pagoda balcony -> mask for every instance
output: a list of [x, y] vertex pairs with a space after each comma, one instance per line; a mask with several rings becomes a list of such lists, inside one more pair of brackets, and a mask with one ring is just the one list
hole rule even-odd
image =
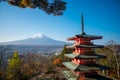
[[75, 48], [75, 49], [74, 53], [83, 54], [88, 53], [92, 53], [93, 51], [93, 49], [91, 48], [85, 48], [87, 49], [83, 48]]
[[91, 53], [93, 54], [88, 53], [90, 54], [86, 53], [88, 54], [77, 54], [73, 53], [69, 53], [64, 55], [69, 58], [73, 58], [86, 59], [101, 59], [99, 58], [103, 59], [101, 58], [106, 58], [106, 56], [97, 54]]
[[90, 40], [82, 39], [84, 40], [78, 39], [77, 39], [74, 44], [91, 44]]
[[92, 64], [82, 65], [83, 64], [79, 65], [72, 62], [63, 62], [63, 65], [69, 69], [75, 71], [82, 71], [80, 72], [88, 71], [92, 71], [101, 70], [105, 70], [110, 69], [106, 66], [104, 66], [96, 64]]
[[77, 45], [94, 45], [92, 43], [88, 42], [83, 43], [75, 42], [72, 44]]
[[101, 48], [105, 47], [101, 45], [97, 45], [90, 43], [92, 44], [85, 45], [87, 44], [78, 44], [74, 45], [75, 47], [80, 48]]
[[73, 49], [78, 48], [103, 48], [105, 46], [92, 44], [85, 45], [87, 44], [75, 44], [71, 46], [66, 46], [66, 48], [68, 48], [69, 50], [69, 48]]
[[71, 61], [74, 63], [78, 65], [84, 65], [91, 64], [95, 64], [95, 62], [91, 59], [86, 59], [88, 60], [82, 59], [77, 59], [75, 58]]
[[79, 55], [77, 54], [84, 55], [88, 55], [86, 54], [90, 55], [88, 54], [94, 54], [94, 51], [86, 51], [82, 52], [74, 51], [73, 54]]

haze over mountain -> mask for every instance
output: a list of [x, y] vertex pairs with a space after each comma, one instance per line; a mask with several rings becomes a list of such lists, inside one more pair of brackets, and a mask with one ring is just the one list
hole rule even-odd
[[4, 45], [62, 45], [69, 44], [69, 43], [61, 41], [58, 41], [48, 37], [45, 35], [41, 33], [38, 33], [32, 36], [32, 37], [21, 40], [14, 41], [8, 42], [4, 42], [0, 44]]

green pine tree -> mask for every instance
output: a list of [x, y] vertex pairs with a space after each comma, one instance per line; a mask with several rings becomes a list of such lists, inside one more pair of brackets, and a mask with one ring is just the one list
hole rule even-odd
[[11, 59], [8, 60], [7, 73], [7, 79], [10, 80], [20, 80], [20, 70], [21, 60], [20, 59], [17, 51], [15, 51]]

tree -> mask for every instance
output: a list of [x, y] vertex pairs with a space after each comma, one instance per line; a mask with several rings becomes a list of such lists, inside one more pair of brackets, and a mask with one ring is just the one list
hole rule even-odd
[[21, 60], [20, 59], [17, 51], [15, 51], [11, 59], [8, 60], [7, 73], [7, 79], [10, 80], [20, 80], [20, 72]]
[[[103, 55], [104, 55], [108, 58], [98, 59], [98, 63], [102, 65], [111, 67], [112, 69], [114, 66], [115, 65], [110, 63], [113, 62], [112, 53], [111, 55], [111, 50], [109, 49], [105, 46], [104, 48], [96, 49], [96, 53]], [[107, 74], [108, 76], [108, 72], [106, 70], [102, 70], [103, 75], [104, 74]]]
[[55, 2], [50, 3], [52, 2], [50, 2], [51, 0], [0, 0], [0, 3], [2, 1], [6, 1], [7, 2], [11, 5], [21, 7], [19, 8], [24, 8], [28, 7], [34, 9], [34, 8], [38, 8], [42, 10], [48, 14], [52, 14], [56, 16], [62, 15], [64, 10], [66, 9], [66, 2], [65, 2], [61, 0], [52, 0]]
[[107, 46], [111, 51], [112, 55], [113, 54], [116, 66], [117, 76], [119, 79], [120, 77], [120, 46], [119, 46], [112, 40], [108, 42], [108, 46]]
[[100, 64], [107, 66], [109, 66], [110, 67], [109, 74], [110, 75], [113, 77], [118, 77], [119, 79], [120, 74], [119, 76], [120, 70], [120, 46], [116, 44], [115, 43], [115, 42], [111, 40], [112, 41], [108, 41], [107, 45], [103, 48], [102, 49], [98, 49], [97, 52], [98, 53], [100, 53], [105, 55], [108, 57], [106, 59], [102, 59], [98, 60]]
[[62, 63], [61, 59], [57, 57], [54, 61], [53, 64], [56, 65], [61, 66], [62, 64]]

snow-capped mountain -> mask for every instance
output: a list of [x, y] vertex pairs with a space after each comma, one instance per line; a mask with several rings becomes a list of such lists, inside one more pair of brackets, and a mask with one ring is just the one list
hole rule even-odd
[[34, 38], [32, 39], [36, 38], [42, 38], [47, 37], [43, 34], [41, 33], [37, 33], [30, 38]]
[[69, 43], [61, 41], [58, 41], [50, 38], [41, 33], [38, 33], [36, 34], [31, 37], [26, 39], [14, 41], [8, 42], [1, 43], [3, 44], [8, 45], [62, 45], [69, 44]]

